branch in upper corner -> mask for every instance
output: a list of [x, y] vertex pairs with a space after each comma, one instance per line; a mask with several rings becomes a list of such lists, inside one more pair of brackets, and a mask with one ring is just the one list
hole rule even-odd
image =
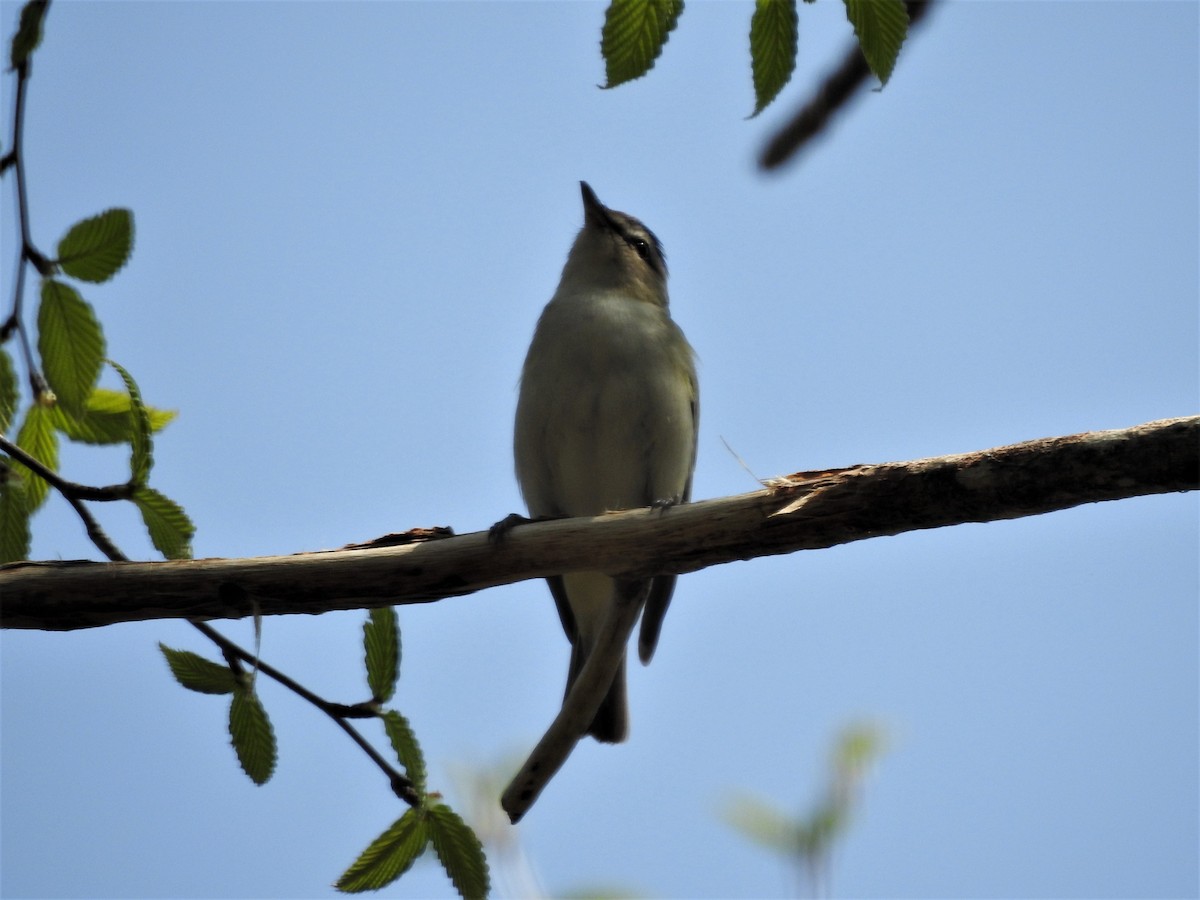
[[827, 547], [907, 531], [1036, 515], [1093, 502], [1200, 489], [1200, 416], [1150, 422], [1132, 428], [1042, 439], [971, 453], [821, 472], [803, 472], [774, 481], [763, 491], [658, 510], [638, 510], [518, 526], [497, 544], [482, 532], [389, 547], [249, 559], [180, 560], [136, 563], [26, 562], [0, 567], [0, 627], [66, 630], [161, 618], [223, 618], [304, 613], [433, 601], [507, 583], [575, 571], [599, 571], [631, 578], [695, 571], [721, 563]]

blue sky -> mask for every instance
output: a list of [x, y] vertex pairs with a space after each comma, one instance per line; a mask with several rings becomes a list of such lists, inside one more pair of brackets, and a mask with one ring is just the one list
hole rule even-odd
[[[850, 34], [839, 2], [802, 6], [799, 69], [780, 101], [755, 121], [746, 46], [750, 3], [690, 4], [651, 76], [613, 91], [599, 91], [602, 5], [587, 3], [58, 3], [51, 10], [31, 85], [26, 144], [35, 239], [47, 250], [73, 221], [114, 205], [134, 209], [138, 238], [132, 264], [110, 284], [85, 291], [104, 321], [110, 354], [133, 372], [149, 401], [181, 412], [158, 442], [153, 484], [185, 505], [198, 525], [196, 556], [249, 556], [328, 548], [422, 525], [479, 531], [520, 506], [509, 455], [517, 376], [527, 343], [582, 218], [577, 181], [654, 228], [670, 254], [673, 312], [699, 353], [702, 402], [697, 499], [755, 489], [722, 438], [763, 478], [803, 469], [918, 458], [1195, 413], [1198, 406], [1200, 7], [1192, 3], [953, 3], [940, 8], [905, 50], [886, 90], [866, 95], [790, 168], [764, 177], [752, 165], [760, 145], [842, 52]], [[682, 578], [652, 667], [631, 666], [632, 739], [618, 748], [583, 743], [518, 830], [524, 848], [550, 893], [607, 883], [651, 896], [762, 897], [789, 891], [789, 872], [720, 823], [721, 802], [742, 790], [798, 811], [812, 801], [837, 730], [860, 717], [884, 722], [893, 738], [832, 869], [835, 896], [913, 897], [1188, 896], [1200, 890], [1197, 497], [1179, 494], [1097, 505], [1030, 519], [929, 531], [711, 569]], [[155, 643], [209, 651], [184, 623], [153, 622], [73, 634], [5, 633], [1, 640], [0, 892], [11, 897], [317, 897], [401, 809], [371, 765], [326, 720], [269, 684], [262, 691], [282, 747], [276, 778], [259, 790], [239, 772], [224, 734], [224, 703], [172, 683]], [[544, 584], [529, 582], [401, 612], [405, 651], [398, 703], [417, 728], [438, 785], [451, 793], [453, 765], [490, 765], [526, 753], [555, 714], [569, 654]], [[359, 699], [361, 613], [267, 621], [263, 656], [329, 697]], [[96, 557], [65, 504], [54, 499], [35, 522], [35, 557]], [[122, 454], [65, 453], [67, 474], [103, 484], [120, 477]], [[153, 556], [131, 510], [101, 508], [102, 521], [131, 557]], [[447, 896], [449, 882], [428, 862], [385, 893], [397, 897]], [[20, 5], [4, 1], [0, 21], [7, 42]], [[3, 260], [11, 260], [13, 223], [5, 206]], [[225, 623], [227, 634], [250, 642], [249, 623]]]

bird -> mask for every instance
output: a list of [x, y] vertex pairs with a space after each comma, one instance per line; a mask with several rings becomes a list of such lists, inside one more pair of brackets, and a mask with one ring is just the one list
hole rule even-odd
[[[603, 205], [587, 182], [580, 182], [585, 220], [569, 252], [556, 292], [541, 313], [522, 369], [514, 432], [515, 469], [521, 493], [532, 518], [600, 515], [610, 511], [655, 506], [664, 508], [690, 500], [697, 449], [699, 399], [695, 353], [669, 311], [666, 256], [659, 238], [637, 218]], [[572, 572], [547, 579], [571, 652], [565, 699], [594, 647], [604, 617], [616, 599], [617, 581], [603, 572]], [[653, 657], [677, 576], [658, 575], [634, 586], [643, 608], [638, 646], [643, 665]], [[620, 743], [628, 737], [629, 719], [624, 657], [586, 733], [603, 743]]]

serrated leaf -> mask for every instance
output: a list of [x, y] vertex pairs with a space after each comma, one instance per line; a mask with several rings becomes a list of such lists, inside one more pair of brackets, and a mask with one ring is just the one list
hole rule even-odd
[[160, 642], [159, 647], [165, 658], [175, 679], [187, 689], [206, 694], [231, 694], [239, 687], [237, 677], [228, 666], [215, 663], [193, 652], [170, 648]]
[[368, 683], [373, 699], [379, 703], [385, 703], [393, 696], [398, 677], [401, 651], [400, 637], [395, 610], [389, 606], [371, 610], [364, 626], [364, 638], [365, 660]]
[[277, 750], [272, 726], [258, 697], [252, 690], [239, 685], [234, 693], [230, 709], [229, 726], [231, 741], [243, 770], [255, 784], [262, 785], [271, 778], [277, 761]]
[[798, 44], [798, 18], [795, 0], [756, 0], [756, 8], [751, 22], [750, 43], [753, 79], [756, 101], [756, 105], [751, 117], [756, 116], [771, 103], [790, 79], [795, 67]]
[[42, 40], [44, 18], [49, 4], [49, 0], [29, 0], [22, 9], [18, 29], [11, 41], [10, 61], [12, 67], [17, 70], [23, 65]]
[[6, 433], [13, 419], [19, 400], [19, 392], [16, 371], [11, 358], [6, 350], [0, 347], [0, 433]]
[[425, 813], [417, 809], [409, 808], [391, 827], [372, 842], [338, 880], [335, 885], [338, 890], [347, 893], [379, 889], [393, 882], [408, 870], [424, 851], [429, 842], [429, 835]]
[[191, 541], [196, 528], [181, 506], [154, 489], [143, 485], [136, 489], [131, 498], [138, 507], [154, 546], [166, 559], [190, 559], [192, 555]]
[[132, 211], [121, 208], [113, 208], [74, 224], [59, 243], [57, 250], [58, 263], [64, 273], [74, 278], [91, 283], [101, 283], [108, 280], [125, 265], [131, 255], [134, 233]]
[[131, 448], [130, 481], [138, 485], [145, 485], [153, 464], [151, 430], [149, 416], [143, 403], [139, 388], [130, 373], [111, 358], [108, 362], [123, 380], [130, 399], [133, 428], [130, 441]]
[[864, 56], [871, 70], [882, 84], [887, 84], [907, 33], [909, 19], [904, 0], [845, 0], [847, 16], [853, 27]]
[[487, 897], [490, 887], [489, 869], [482, 844], [471, 828], [454, 811], [444, 804], [436, 803], [428, 808], [428, 827], [432, 844], [439, 859], [455, 887], [464, 900]]
[[105, 351], [105, 342], [101, 326], [90, 305], [72, 287], [53, 279], [46, 279], [42, 281], [41, 300], [38, 315], [38, 345], [45, 376], [59, 401], [73, 410], [82, 409], [98, 378]]
[[661, 52], [683, 9], [683, 0], [611, 0], [602, 31], [601, 51], [606, 65], [606, 89], [640, 77], [648, 72]]
[[28, 505], [25, 469], [14, 461], [5, 456], [0, 456], [0, 564], [28, 559], [31, 543], [30, 519], [32, 512]]
[[[82, 411], [72, 412], [60, 406], [54, 408], [54, 423], [56, 428], [70, 439], [94, 445], [107, 445], [131, 442], [134, 431], [134, 420], [131, 414], [131, 402], [128, 393], [102, 388], [95, 388], [89, 396]], [[151, 432], [158, 432], [177, 417], [177, 411], [146, 406]]]
[[427, 779], [427, 772], [422, 750], [406, 718], [400, 713], [394, 710], [385, 710], [382, 716], [387, 734], [399, 761], [404, 768], [407, 776], [419, 794], [425, 794]]
[[[34, 403], [26, 412], [26, 416], [17, 436], [17, 445], [51, 470], [58, 471], [58, 439], [53, 427], [51, 408]], [[26, 507], [30, 515], [40, 507], [48, 494], [49, 486], [46, 480], [17, 464], [22, 469]]]

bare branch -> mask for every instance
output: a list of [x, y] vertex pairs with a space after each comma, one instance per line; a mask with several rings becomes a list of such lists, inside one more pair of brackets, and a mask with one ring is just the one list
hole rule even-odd
[[574, 571], [602, 571], [614, 576], [637, 578], [663, 573], [684, 573], [735, 560], [814, 549], [915, 530], [1029, 516], [1105, 500], [1200, 489], [1200, 416], [1150, 422], [1133, 428], [1043, 439], [972, 453], [819, 472], [804, 472], [769, 482], [766, 490], [659, 510], [639, 510], [518, 526], [496, 543], [484, 532], [391, 546], [259, 558], [107, 563], [80, 561], [26, 562], [0, 567], [0, 627], [65, 630], [160, 618], [239, 618], [254, 614], [277, 615], [435, 601], [506, 583]]

